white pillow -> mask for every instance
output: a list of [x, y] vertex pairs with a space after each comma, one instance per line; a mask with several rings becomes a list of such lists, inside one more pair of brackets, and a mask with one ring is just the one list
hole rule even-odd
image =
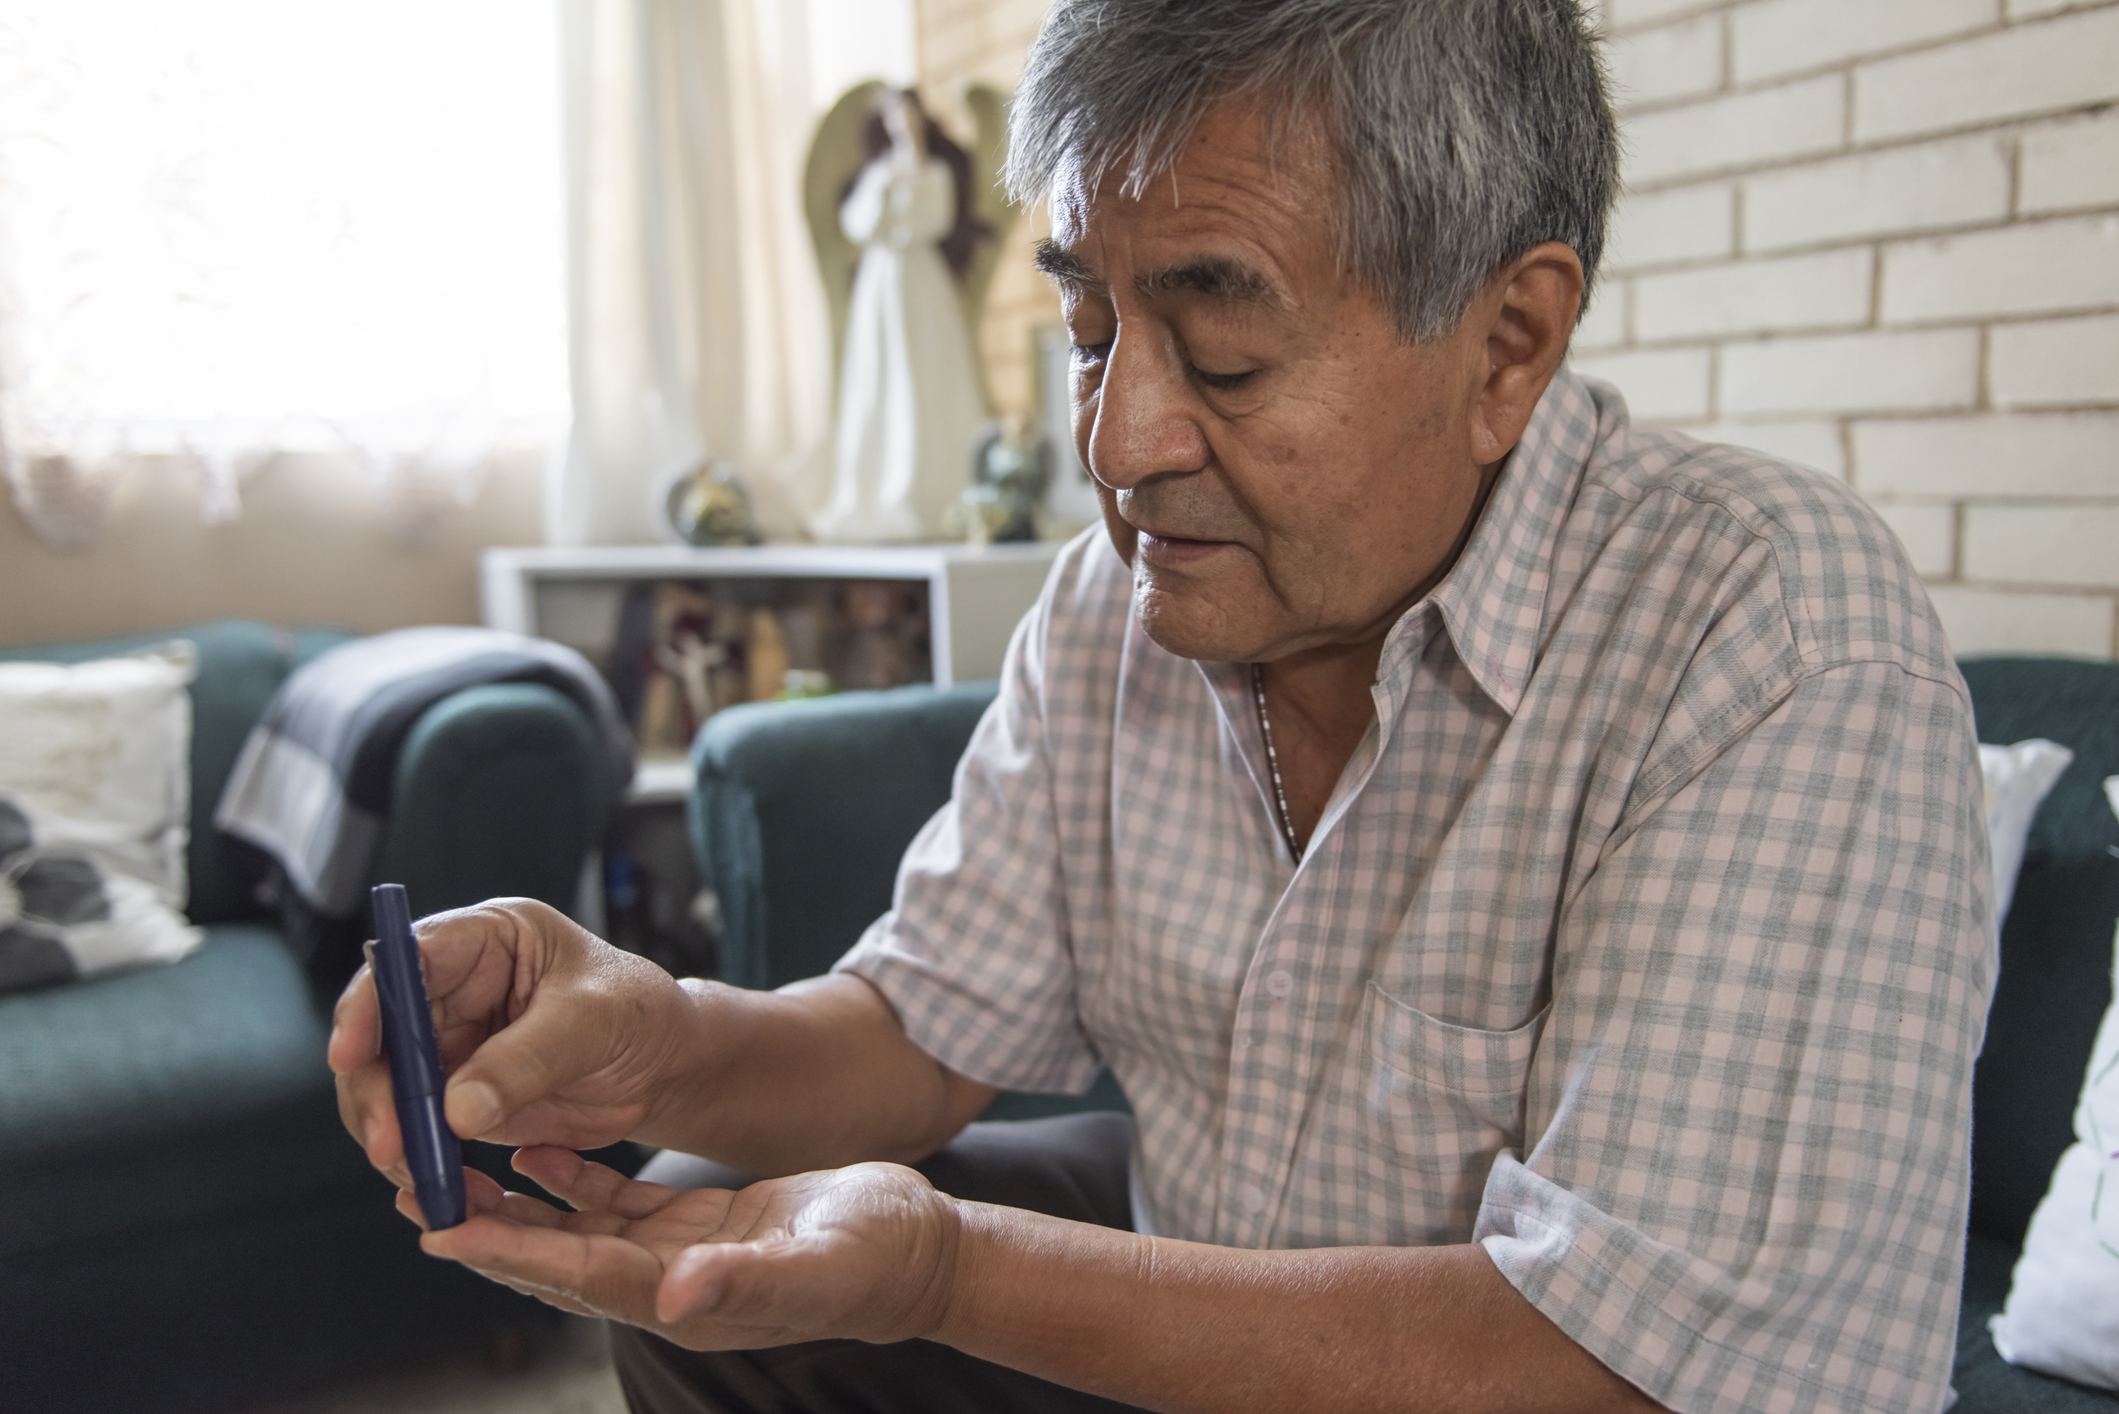
[[[2004, 1310], [1988, 1323], [1997, 1349], [2009, 1361], [2099, 1388], [2119, 1389], [2119, 935], [2114, 937], [2114, 1001], [2101, 1022], [2074, 1116], [2076, 1139], [2056, 1166], [2048, 1192], [2034, 1212]], [[2115, 812], [2119, 812], [2119, 776], [2104, 782]]]
[[145, 654], [78, 664], [0, 663], [0, 928], [0, 992], [48, 984], [138, 963], [173, 960], [196, 948], [202, 935], [178, 913], [185, 903], [191, 719], [187, 685], [195, 673], [195, 649], [176, 642]]
[[2065, 747], [2045, 739], [2030, 739], [2007, 746], [1978, 745], [1985, 786], [1985, 811], [1992, 859], [1994, 924], [1997, 935], [2011, 903], [2032, 822], [2040, 804], [2073, 759], [2073, 753]]

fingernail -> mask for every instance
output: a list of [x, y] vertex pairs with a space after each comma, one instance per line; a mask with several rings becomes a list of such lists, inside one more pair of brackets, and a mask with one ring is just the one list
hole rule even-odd
[[448, 1103], [460, 1132], [467, 1137], [478, 1137], [490, 1130], [500, 1118], [501, 1108], [498, 1095], [489, 1085], [473, 1080], [454, 1087]]

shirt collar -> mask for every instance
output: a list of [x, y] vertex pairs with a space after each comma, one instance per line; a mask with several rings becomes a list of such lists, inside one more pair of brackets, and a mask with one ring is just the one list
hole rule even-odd
[[[1456, 564], [1429, 597], [1462, 660], [1485, 694], [1510, 715], [1517, 710], [1536, 664], [1556, 542], [1601, 432], [1599, 407], [1589, 385], [1563, 368], [1552, 380], [1519, 441], [1505, 459], [1485, 507]], [[1417, 605], [1393, 629], [1386, 643], [1378, 680], [1396, 697], [1425, 636], [1410, 623], [1421, 610]]]

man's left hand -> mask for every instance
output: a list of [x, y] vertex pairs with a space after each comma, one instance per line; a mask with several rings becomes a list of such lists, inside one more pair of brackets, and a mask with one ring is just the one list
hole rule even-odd
[[[961, 1234], [956, 1206], [918, 1174], [899, 1165], [871, 1163], [760, 1182], [738, 1192], [710, 1189], [687, 1191], [632, 1180], [563, 1148], [520, 1149], [513, 1166], [576, 1209], [570, 1213], [501, 1187], [475, 1170], [465, 1170], [471, 1217], [460, 1227], [424, 1235], [423, 1248], [566, 1310], [635, 1324], [691, 1349], [757, 1348], [825, 1337], [894, 1342], [935, 1332], [947, 1308]], [[417, 1220], [417, 1201], [403, 1192], [399, 1207]]]

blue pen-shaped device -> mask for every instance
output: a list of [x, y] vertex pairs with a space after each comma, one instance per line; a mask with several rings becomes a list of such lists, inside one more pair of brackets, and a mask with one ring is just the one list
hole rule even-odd
[[376, 936], [372, 959], [381, 1016], [383, 1047], [388, 1061], [407, 1165], [414, 1180], [416, 1196], [430, 1231], [461, 1225], [467, 1215], [460, 1142], [448, 1125], [443, 1112], [444, 1081], [421, 962], [403, 886], [385, 883], [374, 887], [371, 894]]

